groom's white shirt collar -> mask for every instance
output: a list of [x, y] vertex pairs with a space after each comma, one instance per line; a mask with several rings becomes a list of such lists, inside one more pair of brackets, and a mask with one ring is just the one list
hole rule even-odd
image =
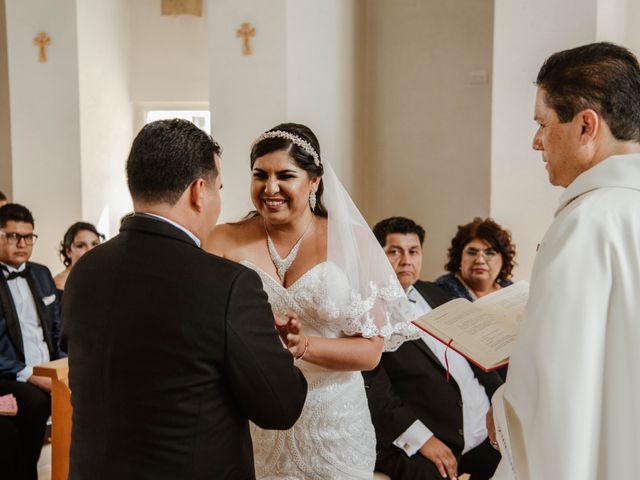
[[190, 231], [183, 226], [165, 217], [156, 214], [145, 212], [140, 212], [149, 216], [154, 217], [160, 220], [170, 224], [174, 226], [179, 229], [185, 233], [195, 242], [198, 247], [201, 247], [201, 241]]

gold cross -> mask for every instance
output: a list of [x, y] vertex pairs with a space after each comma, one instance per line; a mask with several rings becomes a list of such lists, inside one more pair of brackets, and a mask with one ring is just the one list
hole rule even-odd
[[37, 36], [33, 39], [33, 44], [39, 46], [39, 62], [42, 63], [46, 62], [47, 60], [45, 47], [51, 45], [51, 38], [44, 32], [39, 32]]
[[255, 36], [257, 30], [248, 22], [243, 22], [240, 28], [236, 32], [236, 36], [243, 38], [243, 46], [242, 55], [251, 55], [252, 53], [250, 42], [250, 38]]

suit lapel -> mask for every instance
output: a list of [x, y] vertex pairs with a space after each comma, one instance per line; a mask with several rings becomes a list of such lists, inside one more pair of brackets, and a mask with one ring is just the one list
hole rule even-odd
[[15, 306], [6, 280], [1, 271], [0, 273], [0, 302], [4, 314], [4, 318], [7, 325], [7, 330], [15, 349], [20, 355], [20, 360], [24, 362], [25, 359], [24, 354], [23, 340]]
[[432, 351], [425, 343], [422, 339], [414, 340], [414, 344], [421, 350], [438, 366], [442, 368], [445, 368], [437, 357]]
[[[429, 284], [421, 281], [417, 281], [413, 286], [427, 302], [430, 306], [430, 307], [434, 309], [441, 305], [446, 299], [443, 298], [441, 292], [434, 292], [429, 288]], [[440, 293], [440, 298], [438, 298], [437, 293]]]

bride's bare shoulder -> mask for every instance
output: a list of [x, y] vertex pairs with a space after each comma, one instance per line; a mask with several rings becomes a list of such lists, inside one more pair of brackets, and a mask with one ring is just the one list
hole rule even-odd
[[251, 242], [256, 233], [262, 232], [257, 227], [263, 224], [259, 221], [260, 217], [250, 217], [237, 222], [217, 225], [207, 239], [203, 247], [208, 252], [227, 258], [233, 259], [233, 252]]

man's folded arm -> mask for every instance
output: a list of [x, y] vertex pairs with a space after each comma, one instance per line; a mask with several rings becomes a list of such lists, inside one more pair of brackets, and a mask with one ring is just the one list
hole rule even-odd
[[[31, 375], [31, 368], [24, 363], [14, 359], [8, 357], [4, 355], [0, 355], [0, 377], [5, 378], [13, 379], [15, 375], [16, 380], [26, 382]], [[22, 373], [21, 378], [18, 378], [18, 375]]]
[[307, 383], [301, 371], [293, 365], [293, 359], [289, 351], [284, 348], [274, 326], [273, 314], [260, 280], [256, 273], [247, 269], [237, 276], [231, 289], [226, 316], [225, 373], [237, 401], [249, 419], [263, 429], [286, 429], [291, 428], [300, 415], [306, 398]]

